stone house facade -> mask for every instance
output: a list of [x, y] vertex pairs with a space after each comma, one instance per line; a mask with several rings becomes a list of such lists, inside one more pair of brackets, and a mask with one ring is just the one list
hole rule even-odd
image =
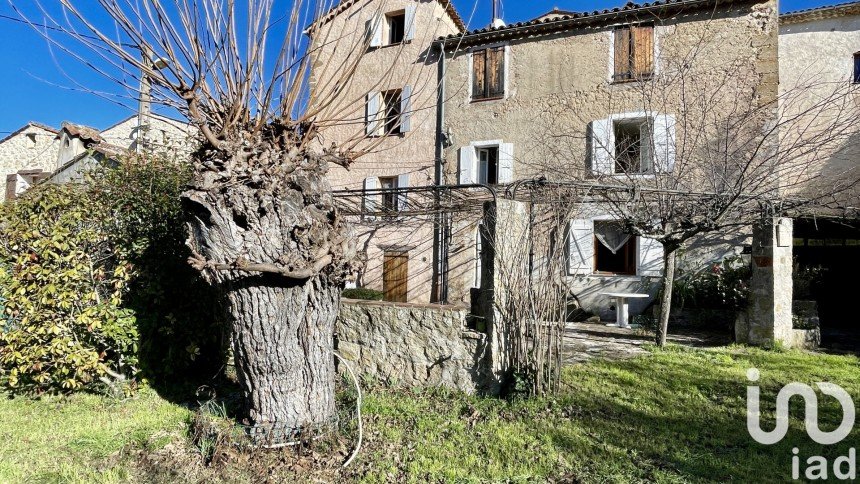
[[[372, 2], [350, 0], [342, 2], [308, 30], [312, 43], [311, 102], [331, 101], [311, 108], [318, 123], [325, 143], [333, 142], [365, 154], [347, 169], [332, 165], [328, 178], [334, 190], [400, 188], [427, 186], [436, 183], [437, 79], [437, 57], [430, 47], [436, 38], [466, 30], [462, 20], [448, 0], [381, 0]], [[379, 216], [365, 218], [355, 227], [365, 263], [357, 281], [360, 286], [387, 291], [387, 299], [403, 302], [427, 303], [433, 300], [434, 251], [435, 239], [433, 219], [402, 219], [384, 214], [388, 211], [395, 212], [398, 204], [407, 203], [402, 197], [375, 195], [364, 200], [367, 207], [383, 213]], [[346, 82], [339, 77], [350, 68], [355, 70]]]
[[[686, 177], [674, 163], [688, 137], [701, 136], [706, 127], [690, 127], [680, 119], [691, 115], [680, 92], [682, 83], [666, 80], [681, 76], [678, 61], [685, 58], [686, 82], [695, 82], [712, 99], [706, 114], [719, 118], [721, 112], [730, 112], [738, 91], [749, 91], [761, 104], [774, 101], [778, 96], [776, 2], [733, 2], [714, 4], [710, 2], [660, 2], [591, 13], [550, 12], [532, 21], [501, 28], [485, 29], [447, 38], [437, 44], [446, 51], [446, 104], [443, 128], [456, 142], [445, 151], [445, 184], [504, 184], [543, 176], [552, 181], [610, 181], [632, 177], [647, 178], [664, 173]], [[656, 241], [642, 237], [623, 237], [606, 209], [598, 203], [578, 208], [569, 225], [567, 284], [583, 306], [610, 320], [610, 301], [600, 293], [612, 292], [656, 294], [662, 272], [662, 247]], [[456, 221], [454, 232], [465, 238], [455, 246], [468, 248], [481, 244], [476, 239], [478, 219]], [[621, 138], [636, 139], [634, 165], [621, 167]], [[466, 272], [461, 280], [451, 279], [451, 293], [465, 297], [476, 282], [472, 275]], [[693, 260], [732, 253], [734, 247], [701, 248]], [[472, 265], [474, 250], [452, 254], [456, 267]], [[724, 76], [745, 79], [733, 85], [709, 83], [707, 79]], [[646, 298], [631, 303], [632, 312], [639, 313], [652, 301]], [[492, 91], [479, 84], [483, 77], [500, 85]], [[492, 63], [483, 59], [490, 54], [498, 57]], [[757, 128], [764, 130], [764, 117]]]
[[[649, 155], [637, 151], [636, 163], [643, 175], [672, 168], [674, 147], [686, 134], [674, 122], [680, 100], [669, 85], [659, 103], [645, 96], [643, 87], [660, 83], [693, 45], [700, 49], [697, 73], [736, 70], [750, 81], [745, 85], [764, 104], [778, 96], [777, 7], [773, 1], [673, 1], [636, 5], [590, 13], [551, 11], [527, 22], [506, 26], [498, 21], [488, 28], [465, 31], [444, 1], [392, 1], [344, 2], [323, 20], [329, 30], [340, 32], [341, 48], [316, 50], [312, 73], [315, 87], [330, 79], [352, 50], [343, 46], [366, 43], [356, 67], [338, 107], [352, 122], [325, 128], [326, 140], [355, 140], [356, 145], [373, 147], [348, 171], [334, 168], [331, 177], [333, 189], [380, 188], [373, 176], [398, 175], [419, 168], [420, 176], [410, 175], [409, 187], [432, 183], [448, 186], [479, 184], [502, 187], [516, 181], [542, 176], [552, 180], [587, 180], [612, 174], [617, 137], [630, 136], [651, 139]], [[394, 222], [377, 227], [362, 223], [368, 270], [358, 281], [365, 287], [384, 290], [387, 240], [408, 239], [408, 302], [438, 301], [440, 279], [447, 289], [447, 303], [468, 304], [480, 282], [480, 215], [454, 216], [449, 225], [447, 251], [437, 250], [443, 240], [430, 234], [440, 223], [427, 221], [418, 230]], [[602, 246], [594, 228], [606, 225], [608, 215], [597, 205], [573, 219], [568, 279], [572, 292], [584, 296], [584, 304], [608, 317], [609, 302], [597, 295], [604, 290], [656, 293], [655, 280], [662, 272], [659, 244], [635, 238], [601, 262]], [[422, 127], [404, 138], [376, 139], [377, 92], [392, 88], [379, 75], [396, 82], [439, 87], [419, 91], [426, 97], [410, 106], [410, 125]], [[394, 16], [413, 10], [419, 12], [414, 37], [408, 43], [377, 47], [376, 18], [385, 26]], [[312, 39], [322, 46], [325, 29], [312, 30]], [[387, 202], [371, 194], [364, 206]], [[717, 258], [734, 247], [704, 252]], [[650, 301], [644, 300], [632, 312], [640, 311]], [[727, 102], [714, 110], [731, 109]], [[419, 45], [419, 37], [433, 37]]]
[[[64, 183], [80, 179], [86, 170], [107, 159], [113, 159], [129, 151], [135, 151], [139, 148], [162, 153], [169, 153], [175, 156], [187, 156], [194, 143], [189, 142], [195, 134], [188, 124], [159, 115], [149, 114], [144, 125], [138, 115], [131, 116], [103, 130], [66, 122], [58, 129], [32, 122], [0, 141], [0, 167], [6, 177], [6, 199], [14, 198], [34, 184], [47, 180], [58, 183]], [[141, 125], [146, 129], [146, 137], [141, 137]]]

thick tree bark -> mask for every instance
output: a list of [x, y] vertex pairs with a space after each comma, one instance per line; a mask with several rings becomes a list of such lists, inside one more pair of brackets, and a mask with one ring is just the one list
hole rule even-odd
[[297, 434], [332, 425], [335, 417], [333, 334], [343, 282], [351, 272], [356, 250], [348, 229], [336, 211], [327, 178], [327, 156], [308, 152], [298, 137], [308, 134], [307, 127], [272, 124], [261, 132], [240, 132], [217, 147], [206, 146], [196, 154], [194, 183], [182, 195], [190, 233], [188, 243], [193, 255], [189, 262], [224, 293], [232, 321], [235, 361], [251, 431], [258, 442], [275, 444], [294, 440]]
[[676, 249], [664, 246], [664, 270], [662, 292], [660, 304], [660, 314], [656, 334], [656, 344], [661, 348], [665, 347], [667, 339], [669, 318], [670, 314], [675, 273], [676, 261]]
[[340, 288], [331, 284], [324, 278], [316, 277], [303, 284], [285, 284], [278, 276], [260, 275], [230, 284], [228, 298], [233, 315], [234, 357], [240, 383], [245, 390], [248, 415], [261, 439], [277, 442], [293, 440], [297, 437], [292, 432], [330, 426], [335, 419], [333, 340], [333, 328], [339, 305]]

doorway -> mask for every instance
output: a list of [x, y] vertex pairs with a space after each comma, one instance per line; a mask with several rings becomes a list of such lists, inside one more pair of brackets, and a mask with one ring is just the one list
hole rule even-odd
[[388, 250], [384, 252], [383, 271], [383, 284], [384, 300], [392, 302], [407, 302], [408, 286], [408, 251], [398, 251]]

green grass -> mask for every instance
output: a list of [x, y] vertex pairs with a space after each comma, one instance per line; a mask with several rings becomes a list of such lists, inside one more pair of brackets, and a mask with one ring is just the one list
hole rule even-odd
[[[825, 447], [810, 441], [803, 428], [801, 404], [793, 404], [790, 434], [780, 443], [771, 447], [755, 443], [746, 431], [746, 369], [756, 366], [761, 372], [762, 402], [767, 416], [774, 406], [775, 394], [785, 383], [827, 381], [842, 385], [860, 405], [860, 362], [856, 357], [816, 355], [790, 351], [767, 351], [733, 347], [711, 350], [693, 350], [674, 347], [639, 358], [617, 362], [598, 361], [565, 369], [562, 393], [553, 397], [509, 402], [444, 391], [397, 391], [374, 389], [365, 396], [365, 446], [357, 462], [342, 475], [341, 481], [388, 482], [395, 479], [414, 482], [541, 481], [549, 479], [590, 482], [720, 482], [782, 482], [790, 479], [792, 447], [800, 447], [802, 456], [821, 455], [833, 458], [860, 444], [860, 426], [840, 445]], [[120, 450], [164, 445], [172, 438], [182, 440], [189, 411], [162, 400], [149, 390], [130, 401], [117, 402], [91, 395], [35, 400], [20, 398], [0, 401], [0, 482], [41, 481], [45, 482], [146, 480], [132, 460], [136, 454]], [[823, 430], [834, 429], [842, 417], [836, 400], [821, 398], [819, 421]], [[224, 480], [251, 480], [239, 461], [215, 475]], [[763, 428], [770, 429], [774, 423], [766, 418]], [[166, 433], [168, 438], [152, 438]]]
[[0, 482], [124, 482], [133, 477], [128, 464], [118, 455], [123, 449], [166, 444], [169, 440], [156, 438], [159, 434], [170, 435], [183, 435], [189, 411], [162, 399], [152, 390], [145, 389], [132, 399], [121, 401], [95, 395], [81, 394], [69, 397], [51, 396], [36, 400], [24, 397], [0, 399]]

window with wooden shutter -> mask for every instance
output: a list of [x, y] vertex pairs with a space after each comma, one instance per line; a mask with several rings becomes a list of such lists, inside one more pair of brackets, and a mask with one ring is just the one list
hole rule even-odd
[[505, 46], [500, 46], [491, 48], [473, 51], [472, 54], [472, 100], [494, 99], [503, 98], [505, 94]]
[[641, 80], [650, 78], [654, 69], [654, 51], [653, 26], [645, 25], [637, 25], [618, 28], [614, 32], [614, 66], [613, 81]]

